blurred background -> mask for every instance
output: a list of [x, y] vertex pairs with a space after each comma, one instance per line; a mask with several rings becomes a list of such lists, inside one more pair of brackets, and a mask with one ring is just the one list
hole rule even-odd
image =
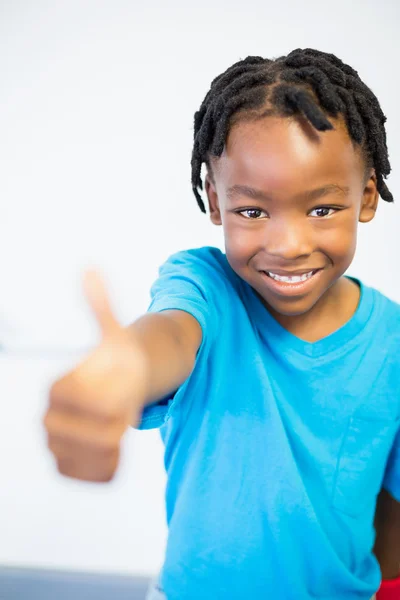
[[0, 1], [0, 319], [0, 564], [6, 565], [153, 575], [161, 566], [166, 538], [162, 444], [157, 431], [128, 431], [124, 438], [121, 464], [114, 480], [106, 485], [79, 482], [60, 476], [46, 447], [42, 421], [51, 382], [72, 368], [100, 338], [82, 293], [83, 270], [95, 265], [106, 278], [116, 314], [125, 325], [147, 311], [150, 287], [161, 264], [173, 251], [210, 244], [223, 249], [222, 230], [211, 225], [207, 216], [201, 214], [191, 190], [190, 169], [194, 117], [213, 79], [233, 63], [251, 54], [274, 58], [302, 46], [333, 53], [355, 68], [377, 96], [388, 119], [387, 132], [392, 173], [387, 182], [395, 198], [395, 206], [381, 202], [374, 222], [360, 226], [358, 253], [349, 272], [400, 303], [397, 261], [400, 255], [399, 217], [400, 213], [400, 119], [397, 96], [397, 75], [400, 53], [398, 34], [400, 6], [397, 0], [339, 0], [334, 4], [318, 0], [272, 2], [257, 0], [204, 0], [200, 4], [175, 0], [144, 3], [119, 0]]

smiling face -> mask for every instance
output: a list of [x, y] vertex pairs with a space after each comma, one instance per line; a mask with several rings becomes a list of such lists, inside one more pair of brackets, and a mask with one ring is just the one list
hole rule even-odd
[[[365, 166], [360, 149], [354, 147], [342, 120], [330, 119], [336, 129], [318, 133], [304, 118], [268, 117], [258, 121], [237, 123], [231, 128], [222, 157], [211, 157], [212, 174], [207, 174], [205, 183], [212, 223], [223, 226], [224, 232], [226, 256], [233, 270], [256, 290], [273, 312], [290, 317], [304, 315], [326, 299], [351, 263], [355, 254], [358, 222], [369, 222], [375, 214], [378, 198], [375, 173], [372, 168], [369, 178], [365, 177]], [[277, 281], [277, 276], [307, 274], [301, 283]]]

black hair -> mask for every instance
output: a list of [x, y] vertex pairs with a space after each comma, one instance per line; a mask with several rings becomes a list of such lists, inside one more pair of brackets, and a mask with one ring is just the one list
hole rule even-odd
[[191, 161], [192, 173], [192, 188], [201, 211], [205, 213], [205, 206], [198, 189], [202, 190], [201, 167], [205, 162], [211, 174], [210, 156], [221, 157], [231, 125], [241, 120], [261, 119], [269, 115], [290, 116], [302, 114], [318, 131], [335, 129], [324, 113], [334, 117], [343, 115], [351, 141], [361, 147], [366, 166], [366, 172], [373, 167], [376, 173], [378, 190], [383, 200], [393, 203], [393, 197], [383, 179], [389, 175], [391, 169], [388, 156], [385, 126], [386, 118], [375, 95], [360, 78], [357, 72], [334, 55], [310, 48], [302, 49], [298, 48], [284, 56], [274, 59], [267, 59], [257, 56], [250, 56], [234, 64], [212, 81], [210, 88], [194, 118], [194, 142]]

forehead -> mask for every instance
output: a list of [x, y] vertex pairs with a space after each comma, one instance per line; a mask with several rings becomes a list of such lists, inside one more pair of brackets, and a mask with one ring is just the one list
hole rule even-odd
[[260, 189], [267, 189], [272, 193], [277, 192], [294, 193], [303, 187], [308, 190], [311, 183], [345, 183], [349, 185], [359, 183], [363, 168], [361, 152], [355, 148], [342, 121], [330, 119], [335, 129], [322, 132], [317, 131], [305, 118], [293, 118], [268, 117], [261, 120], [248, 122], [240, 122], [234, 125], [230, 131], [222, 156], [214, 163], [217, 177], [227, 186], [238, 184], [248, 184]]

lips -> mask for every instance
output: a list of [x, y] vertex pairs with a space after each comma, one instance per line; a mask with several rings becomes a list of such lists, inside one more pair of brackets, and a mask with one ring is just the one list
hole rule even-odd
[[263, 273], [269, 274], [270, 273], [285, 277], [299, 276], [312, 272], [315, 274], [317, 271], [321, 269], [322, 268], [307, 268], [309, 269], [305, 269], [293, 271], [288, 271], [271, 269], [267, 270], [267, 269], [262, 270]]
[[[320, 278], [323, 271], [323, 269], [318, 269], [313, 271], [312, 275], [302, 281], [296, 282], [288, 282], [276, 280], [269, 276], [267, 271], [263, 271], [261, 272], [265, 286], [273, 293], [283, 297], [299, 297], [311, 292]], [[292, 277], [295, 273], [291, 273]], [[307, 271], [311, 273], [311, 270]], [[272, 273], [276, 273], [273, 270]]]
[[289, 283], [293, 285], [297, 283], [300, 283], [307, 280], [311, 278], [315, 275], [316, 271], [311, 271], [299, 276], [289, 276], [291, 277], [284, 276], [280, 276], [274, 273], [265, 273], [267, 276], [275, 281]]

